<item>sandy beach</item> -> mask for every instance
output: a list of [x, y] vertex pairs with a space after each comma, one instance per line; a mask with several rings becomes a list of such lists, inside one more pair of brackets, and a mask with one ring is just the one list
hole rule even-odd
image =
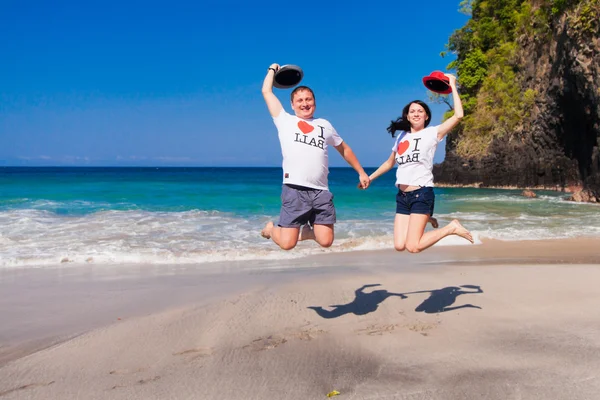
[[388, 251], [340, 253], [283, 261], [214, 264], [210, 269], [190, 267], [121, 266], [103, 270], [89, 266], [42, 269], [3, 270], [0, 282], [0, 399], [320, 399], [337, 390], [339, 399], [593, 399], [600, 393], [600, 256], [598, 239], [516, 242], [485, 241], [482, 245], [437, 247], [416, 255]]

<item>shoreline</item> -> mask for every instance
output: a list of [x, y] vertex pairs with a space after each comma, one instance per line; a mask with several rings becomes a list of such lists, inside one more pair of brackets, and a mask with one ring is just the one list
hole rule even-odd
[[446, 188], [473, 188], [488, 189], [511, 190], [531, 190], [548, 191], [566, 193], [573, 194], [584, 187], [562, 187], [558, 185], [549, 187], [545, 186], [531, 186], [523, 187], [511, 185], [493, 186], [486, 186], [481, 182], [469, 184], [459, 184], [441, 183], [435, 182], [435, 187]]
[[[36, 269], [45, 270], [59, 269], [66, 271], [84, 268], [94, 270], [102, 274], [109, 274], [111, 270], [118, 269], [124, 266], [127, 269], [143, 269], [147, 270], [178, 269], [184, 270], [195, 269], [199, 266], [207, 270], [217, 272], [236, 270], [246, 270], [248, 266], [278, 263], [295, 265], [313, 257], [342, 256], [348, 254], [379, 253], [404, 254], [397, 252], [391, 248], [391, 239], [388, 247], [362, 248], [351, 238], [337, 239], [339, 243], [329, 248], [324, 249], [311, 242], [300, 242], [296, 248], [288, 252], [279, 250], [273, 243], [272, 249], [273, 253], [267, 256], [251, 256], [247, 258], [233, 258], [229, 260], [224, 259], [180, 262], [174, 261], [162, 261], [158, 262], [146, 261], [140, 261], [133, 263], [125, 261], [121, 262], [73, 261], [75, 260], [56, 262], [52, 264], [25, 264], [0, 266], [0, 280], [3, 274]], [[450, 236], [443, 239], [431, 248], [420, 254], [411, 257], [427, 257], [427, 254], [438, 252], [446, 252], [450, 254], [461, 250], [450, 250], [453, 249], [470, 248], [488, 243], [512, 248], [517, 243], [532, 243], [534, 247], [538, 243], [561, 243], [565, 241], [576, 243], [594, 241], [600, 241], [600, 236], [595, 235], [555, 238], [507, 240], [485, 237], [475, 234], [475, 243], [471, 244], [456, 236]], [[278, 252], [286, 256], [279, 258], [272, 256]]]

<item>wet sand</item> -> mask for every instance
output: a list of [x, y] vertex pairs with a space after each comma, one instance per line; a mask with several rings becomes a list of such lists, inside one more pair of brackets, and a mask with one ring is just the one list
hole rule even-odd
[[296, 260], [219, 264], [208, 266], [117, 266], [110, 268], [78, 266], [56, 269], [4, 270], [0, 276], [0, 399], [319, 399], [336, 389], [346, 399], [593, 399], [600, 390], [600, 256], [598, 239], [528, 242], [486, 241], [480, 246], [435, 247], [417, 255], [387, 251], [328, 254]]

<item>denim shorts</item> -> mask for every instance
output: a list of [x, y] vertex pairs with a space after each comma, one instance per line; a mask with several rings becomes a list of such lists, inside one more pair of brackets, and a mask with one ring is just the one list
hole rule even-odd
[[282, 203], [278, 225], [281, 227], [296, 228], [307, 223], [325, 225], [334, 224], [336, 221], [336, 213], [333, 201], [333, 195], [330, 191], [310, 188], [296, 185], [284, 184], [282, 188], [281, 199]]
[[398, 191], [396, 198], [396, 213], [405, 215], [416, 214], [424, 214], [432, 216], [434, 211], [435, 195], [432, 187], [421, 187], [421, 188], [408, 192]]

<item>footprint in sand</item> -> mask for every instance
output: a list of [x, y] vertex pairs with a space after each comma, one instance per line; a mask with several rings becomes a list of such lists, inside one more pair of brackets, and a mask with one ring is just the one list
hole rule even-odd
[[241, 348], [249, 348], [254, 351], [259, 351], [273, 349], [291, 340], [296, 339], [304, 341], [310, 341], [323, 334], [327, 333], [326, 331], [318, 329], [308, 329], [295, 332], [288, 332], [283, 335], [271, 335], [264, 337], [257, 338], [247, 345]]
[[43, 383], [33, 383], [20, 386], [19, 387], [0, 392], [0, 397], [7, 395], [11, 393], [15, 392], [32, 388], [49, 386], [50, 385], [56, 382], [54, 381], [49, 381], [51, 382]]
[[144, 384], [156, 381], [160, 379], [162, 377], [158, 376], [155, 376], [151, 378], [138, 380], [136, 383], [142, 385], [140, 384]]
[[173, 355], [180, 356], [180, 355], [195, 354], [200, 353], [205, 356], [212, 354], [212, 349], [208, 348], [192, 348], [194, 349], [189, 349], [181, 351], [182, 352], [173, 353]]
[[307, 330], [304, 330], [297, 333], [290, 335], [300, 340], [307, 341], [308, 341], [312, 340], [321, 335], [326, 333], [326, 331], [318, 329], [311, 329]]
[[429, 336], [429, 331], [437, 327], [437, 324], [426, 323], [418, 322], [403, 325], [395, 324], [390, 324], [382, 325], [376, 324], [367, 326], [366, 328], [360, 329], [356, 331], [358, 334], [362, 334], [372, 336], [377, 336], [390, 333], [401, 327], [420, 334], [424, 336]]
[[185, 350], [178, 352], [172, 354], [175, 356], [179, 356], [186, 357], [187, 361], [191, 362], [200, 358], [208, 357], [213, 354], [213, 348], [205, 348], [201, 347], [199, 348], [194, 348]]
[[284, 337], [276, 335], [271, 335], [266, 337], [261, 337], [252, 341], [252, 343], [242, 347], [245, 348], [249, 348], [254, 351], [261, 351], [266, 350], [273, 349], [287, 342], [287, 339]]
[[[158, 380], [162, 377], [158, 376], [156, 376], [149, 378], [145, 379], [141, 379], [135, 382], [134, 384], [137, 385], [141, 385], [153, 382]], [[124, 388], [132, 385], [115, 385], [109, 390], [114, 390], [120, 388]]]
[[136, 369], [132, 369], [134, 370], [129, 369], [113, 370], [108, 373], [111, 375], [122, 375], [133, 374], [144, 371], [146, 369], [144, 368], [140, 368]]
[[376, 325], [371, 325], [363, 329], [360, 329], [356, 331], [356, 332], [360, 334], [364, 334], [372, 336], [377, 335], [382, 335], [386, 333], [390, 333], [395, 330], [398, 326], [399, 325], [395, 324], [380, 325], [374, 324]]
[[416, 332], [424, 336], [428, 336], [430, 334], [427, 332], [437, 327], [437, 325], [436, 324], [417, 322], [418, 323], [414, 323], [405, 325], [405, 327], [411, 331]]

